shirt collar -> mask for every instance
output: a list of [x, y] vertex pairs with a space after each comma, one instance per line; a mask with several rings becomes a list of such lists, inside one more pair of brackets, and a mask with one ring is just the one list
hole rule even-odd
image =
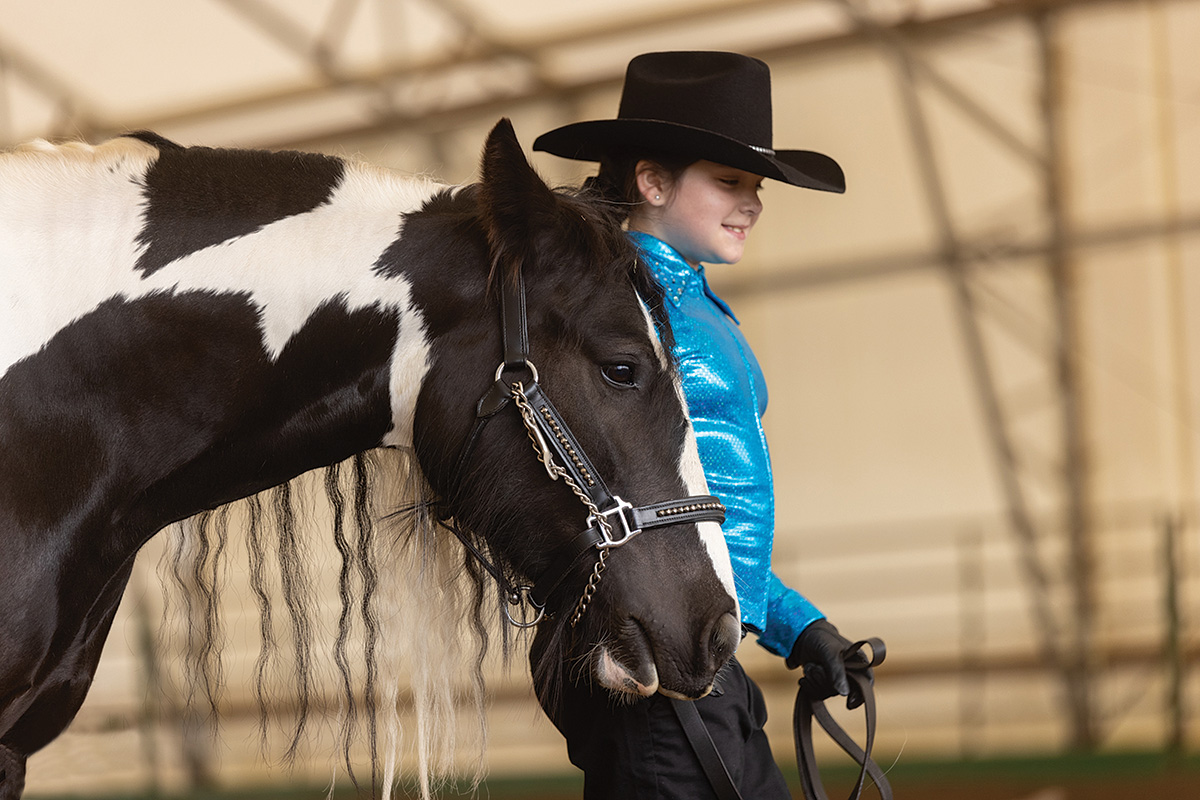
[[637, 231], [630, 231], [629, 236], [638, 248], [643, 259], [662, 286], [665, 294], [677, 308], [681, 305], [683, 296], [688, 288], [695, 287], [699, 293], [705, 295], [725, 314], [736, 323], [741, 325], [726, 302], [715, 294], [707, 283], [703, 266], [693, 268], [678, 251], [665, 242], [649, 234]]

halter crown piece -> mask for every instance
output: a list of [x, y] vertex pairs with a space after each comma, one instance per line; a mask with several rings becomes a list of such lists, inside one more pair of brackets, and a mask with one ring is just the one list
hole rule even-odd
[[547, 132], [534, 141], [533, 148], [571, 159], [595, 161], [620, 153], [637, 157], [670, 154], [704, 159], [805, 188], [841, 193], [846, 189], [843, 171], [834, 159], [815, 151], [776, 149], [773, 142], [773, 121], [769, 67], [761, 60], [734, 52], [652, 52], [637, 56], [628, 63], [617, 119], [576, 122]]
[[573, 628], [583, 616], [600, 582], [609, 552], [645, 531], [666, 526], [705, 521], [724, 523], [725, 507], [714, 495], [693, 496], [637, 507], [612, 494], [577, 440], [539, 385], [537, 369], [528, 357], [529, 351], [524, 281], [519, 268], [516, 282], [502, 282], [501, 307], [504, 359], [496, 370], [495, 380], [476, 405], [476, 420], [456, 462], [453, 485], [458, 485], [486, 423], [511, 402], [518, 409], [537, 456], [552, 480], [563, 479], [588, 512], [583, 530], [551, 554], [550, 565], [529, 585], [512, 586], [498, 567], [487, 560], [456, 524], [448, 526], [499, 584], [513, 607], [528, 602], [534, 611], [532, 620], [517, 620], [505, 609], [510, 622], [518, 627], [532, 627], [543, 619], [547, 602], [583, 557], [590, 555], [596, 559], [569, 621]]

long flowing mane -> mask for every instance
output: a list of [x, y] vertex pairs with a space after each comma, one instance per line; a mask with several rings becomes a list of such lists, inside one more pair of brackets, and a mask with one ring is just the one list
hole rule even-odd
[[[215, 734], [227, 680], [222, 654], [227, 630], [221, 607], [232, 575], [240, 571], [230, 558], [245, 556], [245, 580], [257, 610], [259, 650], [249, 677], [259, 719], [261, 745], [267, 755], [293, 761], [325, 710], [333, 710], [342, 767], [359, 788], [385, 794], [395, 785], [406, 750], [416, 762], [416, 780], [426, 794], [459, 766], [456, 718], [465, 706], [479, 721], [467, 741], [475, 753], [474, 779], [482, 777], [484, 687], [484, 666], [495, 631], [499, 605], [463, 561], [462, 548], [440, 529], [434, 511], [435, 501], [409, 452], [377, 449], [172, 526], [159, 570], [169, 591], [164, 612], [164, 635], [182, 640], [163, 642], [163, 650], [180, 652], [184, 700], [194, 709], [207, 707], [206, 726]], [[315, 588], [333, 580], [338, 601], [334, 620], [324, 619]], [[284, 753], [271, 753], [272, 726], [283, 726]], [[370, 775], [358, 776], [352, 751], [366, 752]], [[400, 712], [412, 709], [417, 726], [405, 736]], [[332, 547], [337, 561], [329, 565], [313, 554]], [[169, 606], [175, 605], [183, 630], [172, 627]], [[237, 546], [236, 527], [244, 528], [244, 553]]]

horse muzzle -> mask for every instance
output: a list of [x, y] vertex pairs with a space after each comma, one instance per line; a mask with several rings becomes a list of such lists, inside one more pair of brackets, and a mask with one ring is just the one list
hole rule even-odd
[[732, 613], [724, 613], [702, 635], [691, 637], [669, 636], [663, 626], [648, 624], [630, 619], [624, 624], [612, 643], [596, 649], [593, 664], [594, 678], [598, 684], [617, 694], [629, 694], [649, 697], [657, 692], [673, 698], [695, 700], [711, 693], [716, 674], [733, 654], [740, 639], [740, 624]]

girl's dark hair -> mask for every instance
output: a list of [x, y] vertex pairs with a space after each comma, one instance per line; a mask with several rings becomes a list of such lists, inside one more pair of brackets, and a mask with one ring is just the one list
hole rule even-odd
[[671, 182], [677, 180], [687, 167], [699, 160], [696, 156], [658, 151], [621, 149], [613, 152], [601, 160], [598, 174], [588, 182], [600, 195], [601, 199], [613, 205], [620, 218], [627, 218], [632, 209], [644, 202], [637, 185], [636, 167], [639, 162], [645, 160], [655, 163], [666, 175]]

